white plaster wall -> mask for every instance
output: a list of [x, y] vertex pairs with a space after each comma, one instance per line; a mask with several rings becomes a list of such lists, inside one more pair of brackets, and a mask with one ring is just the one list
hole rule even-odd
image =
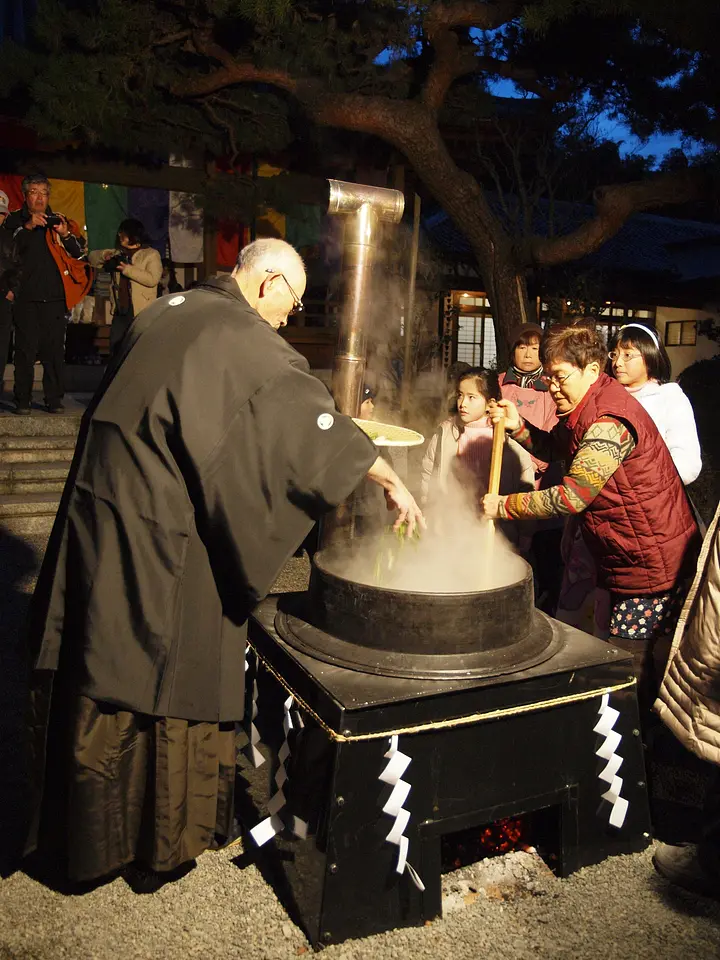
[[[698, 360], [711, 358], [716, 354], [719, 345], [698, 333], [696, 346], [666, 346], [667, 351], [671, 362], [673, 379], [677, 379], [680, 373], [688, 366]], [[665, 343], [665, 329], [666, 323], [674, 321], [691, 321], [696, 322], [712, 317], [716, 322], [720, 322], [720, 312], [716, 309], [692, 309], [658, 306], [656, 310], [656, 327], [662, 342]]]

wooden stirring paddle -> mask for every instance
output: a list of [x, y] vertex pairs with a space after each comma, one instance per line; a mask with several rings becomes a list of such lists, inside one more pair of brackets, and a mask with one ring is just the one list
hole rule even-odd
[[[499, 494], [500, 486], [503, 450], [505, 443], [505, 432], [504, 412], [501, 407], [497, 409], [502, 413], [502, 418], [493, 424], [493, 435], [490, 466], [488, 488], [488, 494]], [[495, 520], [489, 519], [485, 544], [485, 573], [484, 582], [488, 584], [492, 568], [492, 557], [495, 528]]]

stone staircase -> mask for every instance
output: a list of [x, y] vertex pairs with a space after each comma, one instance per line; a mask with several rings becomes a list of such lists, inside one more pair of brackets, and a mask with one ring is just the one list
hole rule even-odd
[[55, 415], [36, 409], [30, 416], [15, 416], [4, 403], [0, 409], [0, 536], [4, 533], [34, 540], [47, 536], [51, 530], [72, 458], [84, 404], [68, 397], [65, 414]]

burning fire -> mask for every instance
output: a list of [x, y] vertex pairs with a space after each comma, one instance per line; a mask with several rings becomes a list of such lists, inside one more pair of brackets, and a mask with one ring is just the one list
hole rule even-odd
[[523, 840], [525, 823], [522, 818], [507, 818], [496, 822], [482, 829], [479, 838], [479, 845], [491, 855], [500, 855], [516, 850], [526, 850], [528, 846]]
[[526, 817], [514, 817], [503, 819], [482, 827], [464, 831], [459, 835], [445, 837], [443, 846], [447, 845], [442, 859], [452, 869], [458, 869], [469, 864], [488, 857], [499, 856], [515, 851], [528, 851], [532, 845], [527, 841], [528, 823]]

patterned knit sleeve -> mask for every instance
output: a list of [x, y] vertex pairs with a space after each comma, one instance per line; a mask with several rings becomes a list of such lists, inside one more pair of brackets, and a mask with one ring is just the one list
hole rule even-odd
[[610, 416], [603, 416], [593, 423], [586, 432], [571, 463], [570, 468], [562, 483], [544, 490], [522, 493], [510, 494], [501, 508], [502, 516], [507, 519], [546, 518], [563, 515], [580, 513], [588, 507], [606, 484], [620, 464], [635, 447], [635, 441], [627, 426], [619, 420]]

